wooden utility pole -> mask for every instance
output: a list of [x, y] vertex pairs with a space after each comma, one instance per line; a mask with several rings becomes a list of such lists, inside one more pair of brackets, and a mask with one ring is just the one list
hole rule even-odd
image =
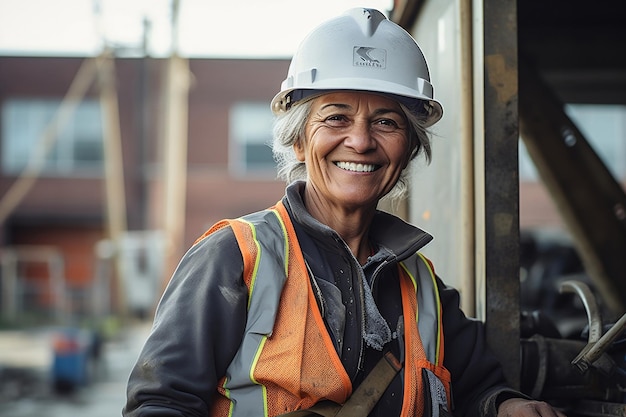
[[188, 112], [188, 94], [190, 81], [188, 60], [178, 55], [178, 23], [179, 1], [174, 0], [172, 18], [172, 49], [168, 60], [165, 83], [164, 114], [163, 162], [164, 160], [163, 227], [167, 238], [166, 267], [166, 274], [170, 273], [174, 268], [184, 249], [184, 238], [186, 207]]
[[123, 160], [118, 103], [113, 57], [111, 51], [105, 50], [103, 60], [99, 62], [100, 102], [103, 118], [104, 159], [105, 165], [105, 188], [107, 231], [109, 239], [114, 242], [117, 250], [114, 257], [115, 267], [114, 280], [119, 312], [122, 316], [126, 316], [128, 309], [124, 288], [120, 251], [121, 238], [127, 232], [127, 220]]

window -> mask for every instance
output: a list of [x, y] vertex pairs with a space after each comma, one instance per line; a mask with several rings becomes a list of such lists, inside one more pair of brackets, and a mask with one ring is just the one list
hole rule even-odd
[[566, 108], [566, 113], [577, 125], [582, 134], [587, 138], [590, 144], [616, 179], [626, 179], [626, 146], [623, 138], [626, 138], [626, 106], [610, 105], [568, 105]]
[[271, 149], [272, 130], [273, 116], [268, 103], [241, 102], [236, 104], [231, 108], [229, 121], [230, 143], [230, 170], [235, 175], [261, 174], [268, 177], [276, 174], [276, 166]]
[[[100, 175], [103, 170], [103, 138], [100, 106], [98, 100], [86, 100], [79, 103], [69, 121], [59, 130], [58, 135], [46, 155], [42, 173], [50, 175]], [[36, 152], [40, 151], [41, 139], [48, 126], [55, 116], [61, 104], [60, 99], [14, 98], [4, 102], [2, 108], [2, 171], [8, 174], [19, 174], [27, 165]]]
[[[613, 175], [618, 181], [626, 179], [626, 144], [623, 140], [626, 135], [626, 106], [616, 105], [568, 104], [565, 108], [566, 113], [575, 124]], [[538, 181], [538, 174], [521, 140], [520, 143], [519, 155], [520, 179], [528, 181]]]

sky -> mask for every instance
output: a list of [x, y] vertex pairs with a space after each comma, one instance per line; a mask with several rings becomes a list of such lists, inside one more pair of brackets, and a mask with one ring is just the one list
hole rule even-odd
[[350, 8], [362, 6], [376, 8], [387, 14], [394, 0], [180, 0], [177, 31], [172, 30], [172, 0], [0, 0], [0, 55], [33, 56], [94, 56], [106, 45], [114, 46], [121, 56], [140, 56], [143, 43], [145, 21], [150, 21], [147, 41], [149, 56], [167, 56], [175, 45], [180, 55], [188, 57], [234, 57], [283, 58], [291, 56], [304, 36], [322, 21], [339, 14]]

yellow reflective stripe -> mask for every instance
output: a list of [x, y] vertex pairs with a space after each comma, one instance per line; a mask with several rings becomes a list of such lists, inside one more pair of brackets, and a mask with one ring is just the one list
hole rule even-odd
[[[240, 219], [250, 227], [253, 240], [257, 250], [257, 254], [255, 260], [252, 277], [250, 284], [247, 309], [249, 310], [256, 282], [262, 251], [261, 246], [257, 238], [257, 231], [255, 225], [251, 222], [244, 219]], [[263, 416], [268, 417], [267, 388], [265, 385], [259, 383], [254, 377], [254, 372], [267, 338], [267, 336], [263, 336], [258, 346], [249, 370], [249, 377], [251, 382], [260, 386], [262, 390], [263, 410]], [[229, 416], [232, 416], [234, 406], [234, 402], [231, 401]], [[279, 219], [284, 232], [285, 227], [276, 212], [275, 213]], [[287, 255], [288, 244], [284, 244], [285, 252]], [[231, 399], [230, 395], [227, 395], [227, 398]], [[227, 390], [228, 394], [230, 394], [230, 390]], [[285, 232], [282, 236], [286, 236]]]
[[265, 343], [267, 339], [267, 336], [264, 336], [259, 344], [257, 351], [255, 354], [249, 373], [249, 377], [252, 382], [262, 387], [262, 392], [264, 416], [268, 416], [267, 397], [267, 387], [264, 385], [259, 383], [254, 377], [254, 372]]
[[[430, 361], [437, 365], [441, 365], [440, 350], [442, 343], [442, 329], [441, 302], [434, 272], [428, 260], [420, 253], [416, 253], [416, 257], [409, 259], [408, 265], [405, 261], [399, 263], [406, 274], [411, 280], [413, 284], [418, 303], [415, 320], [420, 330], [420, 335], [424, 344], [424, 348]], [[420, 307], [433, 308], [432, 315], [426, 313], [421, 317], [424, 323], [420, 323]], [[432, 321], [432, 328], [425, 321]], [[421, 305], [420, 298], [427, 304]], [[431, 333], [436, 331], [436, 336]]]
[[[288, 241], [288, 219], [283, 221], [279, 211], [273, 209], [251, 214], [232, 221], [245, 232], [245, 237], [251, 241], [239, 242], [244, 260], [244, 270], [247, 274], [248, 298], [247, 304], [248, 316], [245, 333], [238, 351], [227, 368], [223, 387], [225, 397], [230, 400], [228, 417], [240, 417], [254, 415], [267, 417], [269, 413], [268, 387], [255, 378], [256, 369], [260, 364], [263, 350], [272, 332], [284, 283], [288, 274], [290, 245]], [[274, 259], [284, 257], [283, 263], [284, 271], [279, 271]]]
[[253, 223], [243, 219], [240, 220], [245, 223], [250, 227], [254, 243], [257, 249], [257, 253], [254, 265], [252, 278], [250, 284], [248, 302], [247, 306], [247, 310], [251, 309], [250, 308], [250, 304], [252, 299], [252, 295], [255, 285], [257, 277], [257, 274], [261, 256], [261, 247], [257, 239], [256, 229]]
[[436, 343], [436, 364], [441, 366], [439, 356], [441, 344], [442, 329], [441, 304], [440, 296], [436, 280], [436, 277], [430, 263], [422, 254], [418, 252], [418, 256], [420, 257], [430, 273], [431, 280], [432, 280], [437, 310], [437, 317], [438, 327]]

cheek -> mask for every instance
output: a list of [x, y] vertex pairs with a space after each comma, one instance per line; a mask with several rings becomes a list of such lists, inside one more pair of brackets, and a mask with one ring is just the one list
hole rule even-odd
[[408, 145], [408, 144], [405, 146], [401, 146], [396, 149], [395, 150], [395, 155], [397, 159], [395, 160], [399, 161], [399, 165], [403, 169], [407, 167], [410, 161], [410, 149]]

